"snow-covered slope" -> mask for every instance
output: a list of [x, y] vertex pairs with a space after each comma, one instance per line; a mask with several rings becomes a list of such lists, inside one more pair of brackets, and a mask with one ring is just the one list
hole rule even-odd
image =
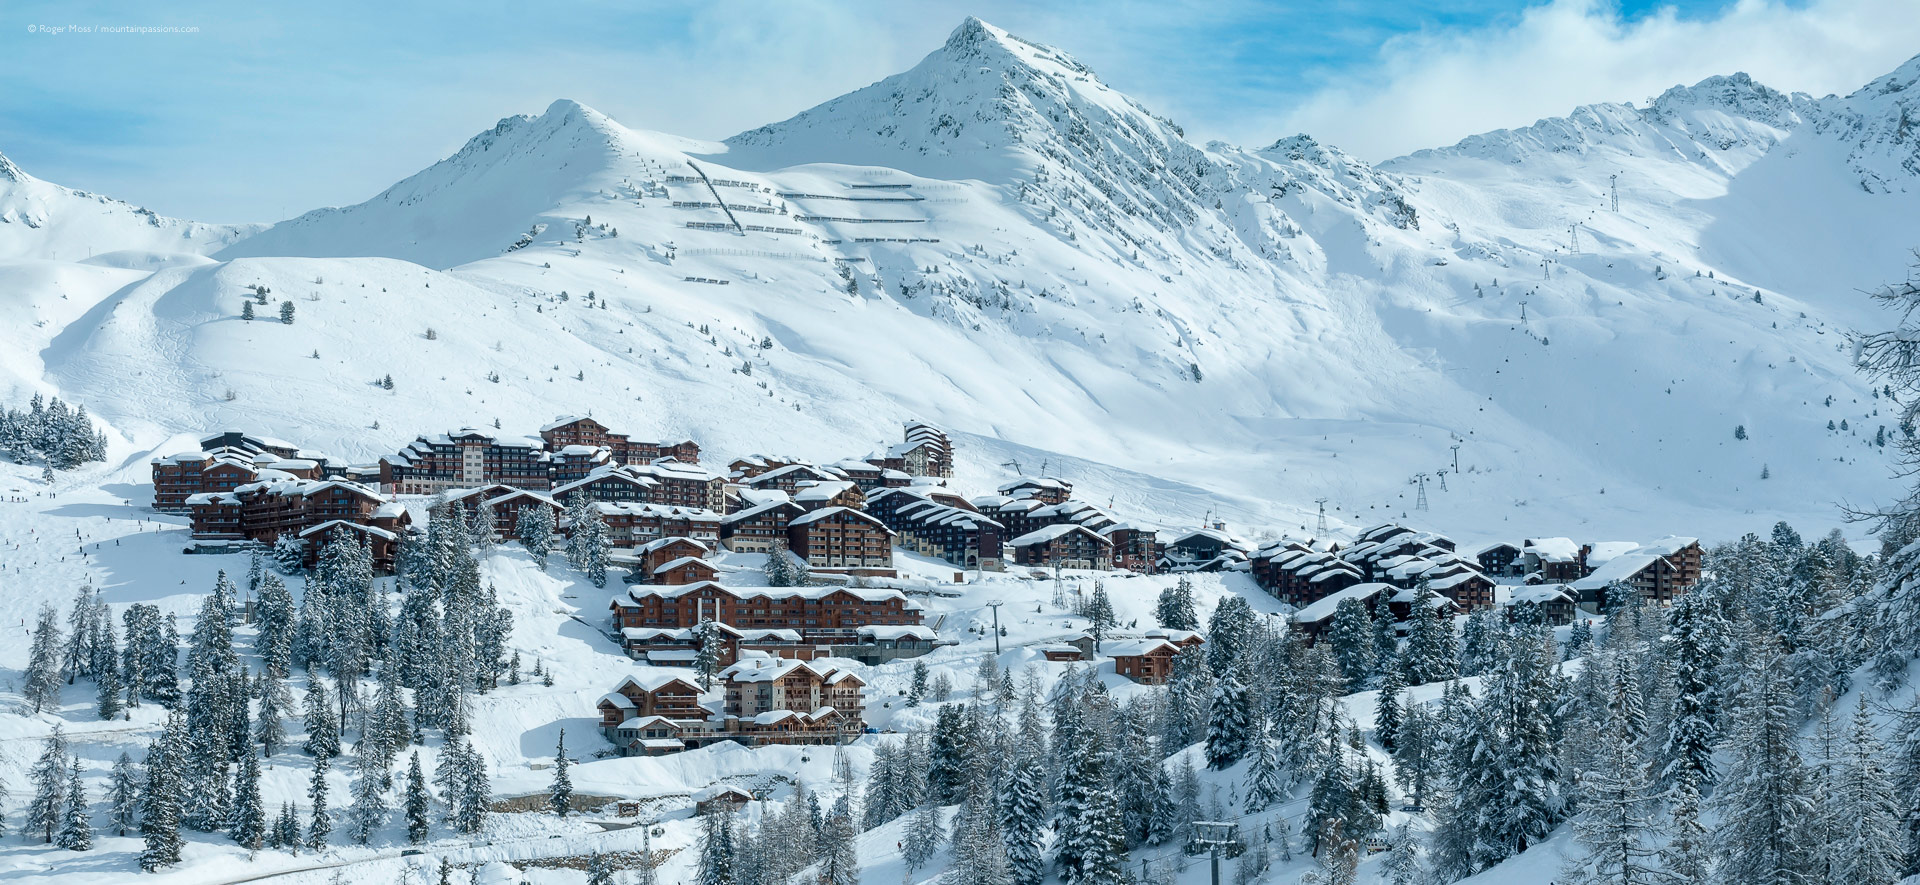
[[[1920, 229], [1910, 109], [1919, 60], [1845, 98], [1783, 95], [1738, 74], [1667, 92], [1646, 109], [1607, 104], [1374, 166], [1301, 135], [1255, 150], [1190, 143], [1178, 127], [1112, 89], [1070, 56], [970, 19], [914, 69], [719, 144], [630, 129], [572, 101], [503, 121], [451, 156], [361, 205], [312, 212], [218, 248], [214, 261], [100, 274], [16, 262], [0, 270], [40, 295], [8, 308], [34, 329], [3, 369], [85, 403], [141, 449], [209, 423], [250, 427], [363, 459], [391, 451], [416, 432], [495, 421], [522, 432], [560, 412], [587, 412], [640, 435], [693, 436], [717, 457], [767, 449], [823, 458], [865, 453], [912, 416], [964, 432], [963, 477], [988, 483], [1015, 457], [1078, 465], [1091, 493], [1163, 507], [1128, 515], [1175, 525], [1216, 509], [1251, 528], [1300, 526], [1304, 503], [1325, 495], [1339, 519], [1364, 523], [1411, 508], [1415, 473], [1450, 472], [1428, 488], [1435, 524], [1469, 538], [1520, 533], [1719, 536], [1748, 529], [1755, 509], [1823, 523], [1835, 498], [1873, 499], [1884, 480], [1875, 397], [1850, 369], [1845, 331], [1876, 321], [1857, 290], [1902, 274]], [[295, 325], [237, 319], [246, 288], [260, 283], [297, 305]], [[73, 306], [44, 295], [59, 277]]]
[[223, 225], [192, 222], [160, 216], [151, 211], [102, 196], [58, 186], [30, 176], [5, 156], [0, 154], [0, 261], [24, 258], [77, 261], [91, 258], [110, 265], [148, 266], [163, 256], [177, 253], [200, 254], [214, 251], [261, 228], [257, 225]]

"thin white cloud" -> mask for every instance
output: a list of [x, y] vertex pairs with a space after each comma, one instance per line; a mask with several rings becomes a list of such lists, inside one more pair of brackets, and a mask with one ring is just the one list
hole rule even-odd
[[1819, 0], [1798, 6], [1763, 0], [1743, 0], [1716, 17], [1691, 20], [1666, 11], [1624, 22], [1612, 5], [1594, 0], [1558, 0], [1529, 10], [1507, 25], [1479, 29], [1406, 35], [1387, 41], [1373, 70], [1341, 79], [1272, 119], [1273, 130], [1249, 140], [1265, 141], [1274, 136], [1303, 131], [1374, 161], [1448, 143], [1478, 132], [1523, 126], [1543, 117], [1564, 115], [1578, 105], [1606, 101], [1642, 101], [1676, 84], [1691, 84], [1712, 75], [1744, 71], [1775, 89], [1823, 94], [1850, 92], [1920, 52], [1920, 7], [1912, 0]]

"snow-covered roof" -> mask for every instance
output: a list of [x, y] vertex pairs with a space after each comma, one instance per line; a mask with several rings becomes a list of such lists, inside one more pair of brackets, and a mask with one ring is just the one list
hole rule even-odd
[[864, 512], [844, 507], [827, 507], [810, 512], [792, 519], [789, 524], [795, 526], [804, 526], [837, 515], [845, 515], [868, 522], [884, 531], [891, 533], [880, 520]]
[[1111, 545], [1111, 541], [1086, 527], [1072, 523], [1063, 523], [1043, 527], [1020, 536], [1008, 542], [1011, 547], [1022, 547], [1050, 543], [1068, 534], [1081, 533], [1101, 544]]
[[1532, 555], [1544, 562], [1563, 563], [1577, 561], [1579, 556], [1579, 545], [1569, 538], [1563, 537], [1529, 539], [1523, 549], [1524, 553]]
[[342, 519], [334, 519], [308, 528], [299, 532], [299, 537], [304, 538], [326, 532], [338, 528], [345, 528], [390, 541], [395, 539], [398, 535], [391, 531]]
[[904, 639], [914, 639], [931, 641], [938, 638], [936, 631], [929, 627], [918, 625], [868, 625], [857, 628], [857, 635], [876, 641], [898, 641]]
[[1325, 620], [1334, 616], [1340, 603], [1350, 599], [1364, 601], [1372, 598], [1384, 592], [1390, 594], [1399, 589], [1390, 584], [1380, 583], [1363, 583], [1337, 591], [1297, 611], [1293, 616], [1294, 623], [1313, 623]]
[[1170, 654], [1178, 654], [1181, 649], [1172, 642], [1165, 639], [1139, 639], [1114, 641], [1105, 643], [1100, 652], [1111, 657], [1130, 657], [1148, 655], [1164, 649]]

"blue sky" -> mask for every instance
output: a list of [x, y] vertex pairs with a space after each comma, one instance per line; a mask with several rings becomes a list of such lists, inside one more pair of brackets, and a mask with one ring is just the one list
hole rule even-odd
[[[278, 220], [318, 206], [357, 202], [449, 153], [503, 116], [541, 111], [554, 98], [576, 98], [631, 126], [713, 139], [780, 118], [913, 65], [969, 14], [1075, 54], [1111, 84], [1184, 125], [1191, 137], [1260, 145], [1301, 130], [1377, 160], [1601, 100], [1641, 101], [1666, 86], [1739, 69], [1786, 90], [1847, 91], [1920, 51], [1920, 21], [1909, 0], [1688, 0], [1659, 4], [1638, 0], [1462, 0], [1446, 3], [1285, 0], [1224, 0], [1195, 4], [1116, 0], [981, 0], [625, 2], [586, 0], [570, 4], [357, 2], [241, 5], [183, 0], [138, 6], [13, 0], [0, 9], [0, 150], [37, 177], [139, 203], [165, 214], [216, 221]], [[190, 27], [190, 33], [110, 33], [103, 28], [128, 25]]]

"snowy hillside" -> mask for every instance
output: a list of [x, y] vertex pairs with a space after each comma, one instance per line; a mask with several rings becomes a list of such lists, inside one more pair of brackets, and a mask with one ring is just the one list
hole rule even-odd
[[[1216, 508], [1247, 529], [1298, 527], [1304, 504], [1322, 495], [1349, 525], [1408, 510], [1413, 474], [1447, 468], [1446, 491], [1430, 480], [1433, 521], [1469, 538], [1531, 532], [1728, 535], [1747, 529], [1752, 510], [1828, 519], [1834, 499], [1872, 500], [1887, 467], [1871, 439], [1885, 420], [1849, 364], [1848, 330], [1875, 322], [1858, 290], [1901, 276], [1920, 229], [1910, 120], [1920, 59], [1846, 97], [1785, 96], [1737, 74], [1671, 90], [1645, 109], [1607, 104], [1373, 166], [1301, 135], [1255, 150], [1190, 143], [1178, 127], [1107, 86], [1073, 57], [970, 19], [914, 69], [719, 144], [630, 129], [572, 101], [498, 123], [453, 155], [358, 206], [318, 210], [256, 233], [152, 219], [9, 172], [8, 205], [60, 199], [38, 216], [122, 249], [161, 250], [147, 229], [190, 256], [75, 267], [69, 239], [10, 240], [8, 389], [59, 392], [109, 421], [130, 457], [213, 422], [299, 439], [367, 461], [421, 432], [494, 421], [524, 433], [558, 412], [590, 413], [639, 435], [692, 436], [718, 455], [775, 449], [823, 459], [863, 453], [915, 416], [982, 440], [962, 450], [962, 470], [991, 479], [1014, 447], [1087, 461], [1092, 491], [1124, 499], [1128, 487], [1098, 488], [1101, 474], [1148, 476], [1195, 491], [1169, 512], [1128, 514], [1180, 524]], [[238, 320], [244, 288], [260, 283], [298, 308], [294, 326]]]

